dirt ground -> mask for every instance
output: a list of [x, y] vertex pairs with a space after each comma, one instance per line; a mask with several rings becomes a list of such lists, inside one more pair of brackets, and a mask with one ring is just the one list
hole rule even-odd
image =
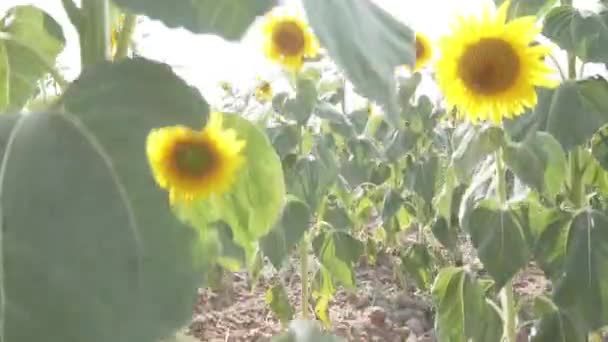
[[[349, 293], [343, 289], [338, 290], [330, 304], [331, 332], [344, 337], [349, 341], [402, 341], [411, 342], [420, 341], [429, 342], [436, 341], [433, 329], [433, 310], [428, 293], [417, 292], [414, 288], [403, 290], [394, 274], [391, 256], [386, 256], [373, 266], [361, 261], [356, 269], [357, 291]], [[273, 279], [278, 274], [264, 271], [256, 287], [251, 292], [246, 272], [231, 274], [222, 291], [214, 292], [207, 289], [201, 289], [194, 310], [192, 322], [187, 333], [201, 341], [269, 341], [271, 337], [283, 331], [283, 327], [265, 302], [265, 291], [274, 284]], [[530, 267], [515, 278], [514, 287], [524, 302], [528, 301], [547, 290], [549, 286], [540, 271], [534, 267]], [[298, 316], [299, 311], [300, 280], [296, 270], [280, 273], [287, 287], [288, 297]]]

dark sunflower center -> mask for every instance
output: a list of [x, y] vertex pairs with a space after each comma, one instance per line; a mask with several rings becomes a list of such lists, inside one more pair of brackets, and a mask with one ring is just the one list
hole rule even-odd
[[484, 95], [493, 95], [509, 89], [516, 81], [520, 71], [520, 62], [519, 58], [511, 45], [502, 40], [494, 38], [485, 38], [474, 44], [467, 47], [465, 52], [458, 62], [458, 74], [468, 88], [476, 93]]
[[287, 21], [278, 24], [273, 35], [273, 40], [282, 54], [286, 56], [295, 56], [299, 54], [303, 51], [305, 43], [305, 38], [304, 33], [300, 27], [296, 23]]
[[416, 44], [416, 59], [420, 59], [423, 55], [424, 57], [425, 50], [424, 46], [417, 38], [415, 42]]
[[175, 146], [174, 152], [175, 160], [175, 164], [178, 170], [186, 175], [193, 177], [203, 176], [212, 168], [215, 162], [215, 157], [209, 146], [202, 142], [183, 142]]

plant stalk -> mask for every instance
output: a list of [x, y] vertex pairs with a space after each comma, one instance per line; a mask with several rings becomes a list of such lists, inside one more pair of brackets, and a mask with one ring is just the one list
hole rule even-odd
[[116, 51], [114, 55], [114, 60], [121, 59], [127, 57], [128, 52], [132, 37], [137, 21], [137, 16], [133, 14], [127, 14], [124, 21], [123, 25], [118, 35], [118, 39], [116, 45]]
[[[503, 320], [503, 339], [507, 342], [517, 342], [517, 321], [512, 281], [510, 278], [500, 291], [500, 296]], [[496, 170], [497, 196], [501, 209], [505, 204], [507, 200], [507, 193], [505, 175], [505, 168], [502, 157], [502, 148], [495, 154]]]
[[108, 0], [83, 0], [81, 9], [82, 19], [79, 32], [81, 49], [81, 61], [83, 69], [87, 66], [111, 60], [110, 49], [109, 14], [109, 5]]
[[308, 235], [309, 234], [305, 233], [300, 243], [299, 249], [300, 253], [300, 262], [301, 284], [301, 307], [302, 319], [307, 320], [309, 319], [308, 300], [309, 300], [308, 271]]

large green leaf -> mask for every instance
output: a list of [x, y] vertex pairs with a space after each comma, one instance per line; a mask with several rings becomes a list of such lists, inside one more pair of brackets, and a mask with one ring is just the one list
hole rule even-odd
[[268, 138], [251, 122], [236, 114], [223, 114], [223, 124], [226, 129], [234, 129], [240, 139], [246, 141], [245, 151], [241, 154], [245, 157], [245, 167], [236, 175], [237, 180], [228, 192], [224, 194], [207, 198], [190, 205], [180, 206], [182, 215], [198, 227], [203, 229], [212, 222], [221, 220], [229, 224], [234, 234], [235, 241], [243, 247], [247, 253], [247, 261], [253, 254], [258, 240], [269, 232], [276, 221], [284, 204], [285, 188], [281, 163]]
[[536, 326], [537, 332], [532, 338], [531, 342], [577, 342], [586, 340], [586, 333], [581, 327], [579, 319], [562, 311], [548, 298], [542, 296], [536, 298], [534, 303], [536, 313], [540, 318]]
[[296, 96], [292, 99], [286, 99], [283, 108], [284, 115], [295, 120], [301, 125], [305, 125], [312, 114], [312, 113], [317, 101], [317, 92], [315, 84], [312, 80], [304, 78], [298, 78], [296, 82]]
[[399, 116], [399, 110], [394, 72], [396, 66], [408, 64], [413, 66], [415, 59], [414, 34], [412, 30], [399, 22], [393, 17], [369, 0], [352, 1], [348, 0], [308, 0], [303, 2], [310, 23], [321, 43], [333, 59], [343, 70], [358, 92], [384, 106], [387, 114], [388, 121], [393, 125], [398, 127], [404, 125]]
[[480, 126], [468, 125], [460, 125], [453, 134], [453, 143], [455, 150], [452, 156], [452, 160], [457, 178], [460, 182], [467, 182], [472, 175], [477, 165], [490, 154], [498, 150], [504, 141], [504, 136], [502, 130], [497, 127], [489, 125]]
[[474, 208], [464, 219], [462, 223], [463, 228], [467, 230], [480, 259], [489, 273], [496, 282], [496, 287], [500, 288], [528, 263], [530, 254], [523, 230], [516, 218], [514, 212], [508, 209], [501, 209], [495, 201], [487, 199], [480, 202]]
[[530, 208], [528, 215], [531, 232], [534, 237], [533, 246], [533, 253], [536, 261], [548, 277], [553, 278], [560, 276], [562, 271], [565, 254], [568, 235], [568, 227], [571, 223], [572, 217], [570, 214], [555, 208], [548, 209], [537, 205]]
[[353, 265], [358, 259], [364, 251], [364, 247], [363, 243], [356, 239], [346, 232], [333, 230], [331, 231], [323, 232], [315, 237], [312, 243], [315, 254], [325, 268], [330, 272], [332, 276], [345, 286], [350, 288], [354, 288], [355, 284]]
[[574, 53], [585, 62], [608, 62], [608, 11], [605, 10], [598, 14], [587, 11], [580, 10], [568, 5], [563, 5], [558, 7], [553, 8], [546, 16], [543, 28], [543, 34], [559, 45], [561, 48]]
[[402, 268], [415, 282], [418, 288], [426, 290], [431, 286], [433, 269], [432, 258], [427, 245], [416, 243], [409, 246], [401, 257], [401, 262]]
[[407, 188], [420, 196], [426, 203], [431, 204], [435, 193], [436, 179], [439, 166], [440, 168], [438, 157], [434, 155], [431, 156], [413, 164], [406, 170], [404, 182]]
[[566, 81], [556, 89], [542, 92], [534, 112], [520, 117], [512, 121], [510, 125], [515, 126], [522, 122], [524, 126], [516, 130], [521, 131], [527, 131], [523, 134], [529, 135], [536, 130], [545, 131], [549, 133], [562, 144], [563, 148], [567, 150], [587, 142], [604, 124], [608, 123], [608, 83], [604, 78], [595, 77], [579, 81]]
[[113, 0], [116, 4], [136, 13], [145, 14], [151, 18], [160, 20], [169, 27], [183, 27], [195, 33], [217, 34], [228, 40], [238, 40], [245, 32], [257, 17], [271, 9], [278, 2], [274, 0], [224, 0], [220, 1], [214, 0], [174, 0], [170, 1], [162, 0]]
[[557, 305], [568, 313], [581, 319], [586, 325], [587, 331], [598, 329], [608, 323], [608, 217], [604, 213], [593, 210], [587, 210], [579, 213], [572, 222], [569, 230], [563, 269], [560, 276], [555, 282], [554, 299]]
[[508, 143], [504, 148], [504, 158], [505, 162], [514, 173], [524, 182], [538, 191], [543, 192], [554, 198], [560, 191], [566, 177], [567, 165], [565, 154], [559, 142], [549, 134], [542, 132], [536, 132], [534, 135], [520, 143]]
[[142, 247], [136, 220], [123, 188], [111, 164], [98, 144], [82, 126], [63, 114], [36, 114], [21, 116], [6, 146], [6, 139], [15, 117], [3, 116], [0, 120], [2, 143], [6, 148], [1, 168], [2, 250], [2, 333], [0, 338], [7, 341], [143, 341], [139, 331], [143, 326], [128, 323], [137, 312], [140, 293], [147, 285], [142, 278]]
[[[541, 15], [545, 12], [549, 10], [558, 0], [511, 0], [510, 6], [508, 10], [508, 18], [510, 19], [524, 16], [535, 15]], [[497, 6], [501, 5], [506, 0], [495, 0]]]
[[56, 58], [63, 49], [65, 44], [65, 39], [60, 25], [50, 16], [38, 8], [31, 6], [18, 6], [10, 9], [0, 21], [0, 112], [22, 108], [33, 93], [39, 80], [54, 67]]
[[265, 302], [269, 305], [271, 309], [283, 324], [285, 324], [291, 320], [292, 320], [295, 312], [289, 301], [288, 295], [286, 290], [284, 286], [279, 284], [274, 286], [267, 290], [265, 297]]
[[436, 278], [432, 288], [432, 294], [437, 310], [437, 316], [435, 322], [435, 328], [438, 341], [443, 342], [490, 341], [499, 341], [502, 334], [502, 322], [498, 313], [487, 303], [483, 288], [477, 280], [461, 268], [449, 267], [441, 270]]
[[286, 170], [286, 181], [289, 194], [293, 195], [306, 202], [311, 210], [315, 213], [321, 200], [335, 180], [337, 176], [337, 172], [329, 165], [319, 158], [312, 156], [308, 156], [299, 159], [291, 169]]
[[185, 125], [195, 128], [201, 128], [207, 116], [208, 106], [199, 93], [174, 74], [168, 66], [140, 58], [112, 63], [105, 63], [86, 70], [70, 87], [64, 95], [62, 103], [68, 111], [76, 114], [97, 139], [107, 152], [120, 179], [124, 185], [140, 231], [143, 248], [142, 282], [146, 285], [138, 299], [137, 314], [130, 316], [129, 324], [139, 328], [141, 335], [132, 337], [129, 341], [151, 341], [171, 334], [190, 319], [192, 306], [197, 287], [201, 285], [201, 269], [199, 263], [213, 262], [209, 249], [203, 251], [198, 237], [185, 225], [179, 222], [171, 212], [166, 192], [160, 189], [153, 180], [145, 153], [145, 143], [148, 133], [155, 128], [172, 125]]
[[310, 228], [312, 216], [306, 203], [294, 198], [289, 197], [282, 211], [280, 219], [276, 223], [271, 231], [261, 239], [260, 244], [265, 256], [267, 256], [274, 267], [278, 270], [291, 250], [301, 239], [306, 231]]

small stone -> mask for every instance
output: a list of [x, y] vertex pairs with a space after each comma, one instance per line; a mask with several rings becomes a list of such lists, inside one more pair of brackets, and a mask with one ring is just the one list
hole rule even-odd
[[418, 336], [423, 335], [425, 332], [424, 326], [421, 321], [417, 318], [413, 317], [414, 318], [410, 318], [406, 323], [406, 327], [410, 328], [411, 332], [417, 335]]
[[387, 316], [386, 312], [383, 308], [379, 307], [372, 307], [370, 311], [369, 318], [371, 323], [376, 326], [384, 326], [386, 322], [386, 316]]

